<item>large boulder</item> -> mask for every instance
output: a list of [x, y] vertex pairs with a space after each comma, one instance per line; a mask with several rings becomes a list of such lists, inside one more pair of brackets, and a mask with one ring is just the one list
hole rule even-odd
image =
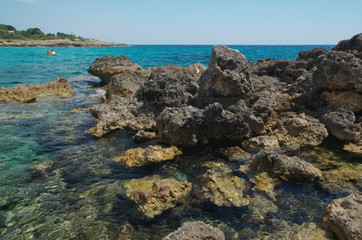
[[208, 69], [201, 75], [200, 82], [199, 97], [208, 98], [216, 97], [217, 98], [229, 97], [246, 98], [253, 92], [253, 86], [250, 80], [250, 74], [246, 58], [239, 51], [231, 49], [225, 46], [214, 46], [212, 52]]
[[109, 98], [113, 95], [118, 95], [122, 97], [130, 97], [134, 95], [141, 85], [149, 79], [151, 72], [148, 70], [143, 70], [145, 71], [140, 71], [124, 72], [116, 75], [111, 78], [110, 82], [107, 87], [107, 90], [106, 97]]
[[282, 113], [279, 117], [278, 115], [277, 125], [272, 134], [277, 137], [281, 145], [293, 145], [302, 146], [311, 145], [315, 146], [321, 144], [328, 135], [328, 132], [324, 125], [319, 120], [307, 115], [303, 113], [299, 114], [292, 112]]
[[172, 160], [177, 156], [183, 153], [177, 148], [173, 146], [168, 148], [156, 145], [157, 146], [150, 146], [146, 148], [140, 148], [128, 149], [122, 157], [118, 157], [113, 160], [117, 162], [122, 162], [125, 166], [130, 167], [136, 167], [149, 165], [154, 164], [161, 162]]
[[126, 56], [112, 57], [114, 56], [105, 56], [101, 58], [97, 58], [88, 69], [88, 72], [100, 78], [102, 83], [104, 84], [108, 84], [111, 80], [112, 77], [116, 75], [121, 73], [138, 71], [142, 70], [142, 67], [136, 64], [132, 63], [131, 59]]
[[[180, 146], [194, 146], [207, 143], [211, 140], [223, 141], [240, 141], [251, 135], [251, 127], [241, 115], [224, 109], [221, 104], [216, 102], [203, 109], [190, 106], [175, 108], [167, 108], [157, 117], [157, 135], [160, 141], [173, 145]], [[246, 115], [250, 116], [251, 112], [245, 112]]]
[[321, 178], [322, 176], [322, 172], [311, 164], [295, 156], [294, 157], [290, 157], [282, 153], [277, 149], [270, 149], [266, 150], [262, 150], [251, 158], [251, 162], [250, 166], [253, 171], [257, 172], [267, 172], [270, 176], [278, 178], [283, 180], [301, 182], [312, 182]]
[[134, 179], [128, 182], [126, 182], [124, 186], [127, 190], [126, 195], [131, 201], [137, 205], [137, 209], [142, 213], [143, 217], [152, 218], [162, 213], [162, 212], [175, 206], [175, 204], [185, 198], [190, 194], [192, 187], [192, 183], [186, 182], [178, 182], [174, 179], [170, 178], [162, 179], [157, 175], [152, 177], [147, 177], [140, 179]]
[[52, 95], [65, 96], [69, 96], [74, 93], [74, 89], [71, 85], [68, 80], [58, 77], [57, 76], [54, 80], [47, 83], [37, 85], [31, 84], [18, 84], [11, 87], [7, 88], [0, 87], [0, 101], [13, 102], [23, 102], [27, 103], [36, 101], [37, 98], [44, 96]]
[[225, 236], [223, 232], [219, 229], [203, 222], [201, 221], [195, 221], [191, 222], [186, 222], [182, 224], [182, 226], [175, 231], [169, 234], [164, 238], [161, 240], [225, 240]]
[[313, 71], [313, 88], [328, 91], [340, 91], [353, 90], [359, 93], [362, 93], [362, 59], [357, 58], [351, 53], [336, 51], [331, 51], [319, 56], [319, 60], [316, 67]]
[[332, 111], [322, 115], [321, 119], [322, 123], [324, 123], [329, 132], [335, 137], [343, 141], [350, 141], [357, 140], [357, 139], [361, 133], [360, 132], [360, 126], [357, 124], [355, 124], [355, 116], [353, 112], [342, 109], [340, 109], [336, 111]]
[[362, 193], [355, 193], [357, 194], [352, 194], [346, 197], [334, 200], [327, 206], [323, 220], [325, 224], [331, 231], [335, 233], [340, 240], [358, 240], [362, 239], [362, 202]]
[[333, 48], [334, 51], [341, 51], [356, 50], [360, 52], [362, 52], [362, 33], [361, 33], [352, 37], [351, 39], [347, 40], [343, 40], [338, 43], [336, 47]]
[[98, 105], [93, 106], [90, 111], [93, 116], [97, 118], [94, 126], [87, 131], [89, 133], [97, 137], [101, 137], [106, 134], [114, 130], [119, 129], [129, 129], [134, 131], [143, 130], [149, 130], [153, 129], [156, 125], [155, 116], [151, 113], [150, 113], [143, 109], [142, 103], [132, 98], [124, 98], [117, 96], [112, 96], [112, 98], [107, 100], [105, 103]]

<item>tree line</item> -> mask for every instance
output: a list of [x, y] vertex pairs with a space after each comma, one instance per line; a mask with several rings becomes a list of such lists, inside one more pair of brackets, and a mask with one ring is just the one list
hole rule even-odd
[[60, 32], [55, 33], [57, 34], [49, 33], [45, 33], [38, 28], [29, 28], [26, 30], [21, 30], [19, 31], [14, 27], [10, 25], [2, 24], [0, 24], [0, 39], [7, 39], [11, 40], [12, 39], [33, 40], [43, 40], [62, 39], [81, 40], [85, 40], [85, 38], [80, 37], [73, 34], [68, 34]]

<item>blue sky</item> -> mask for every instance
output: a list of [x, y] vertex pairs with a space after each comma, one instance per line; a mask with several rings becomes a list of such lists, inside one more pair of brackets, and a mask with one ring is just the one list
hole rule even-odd
[[362, 0], [237, 0], [183, 0], [177, 1], [165, 0], [34, 0], [0, 0], [0, 23], [13, 25], [19, 30], [24, 30], [30, 27], [37, 27], [48, 33], [65, 32], [106, 41], [112, 41], [133, 44], [336, 44], [339, 40], [351, 38], [355, 34], [362, 32]]

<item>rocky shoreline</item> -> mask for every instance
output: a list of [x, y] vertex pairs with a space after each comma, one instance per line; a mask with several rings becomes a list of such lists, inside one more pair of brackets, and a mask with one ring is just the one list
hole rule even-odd
[[127, 44], [110, 42], [106, 42], [93, 39], [79, 40], [74, 41], [70, 39], [66, 39], [44, 40], [22, 40], [18, 39], [8, 40], [1, 40], [0, 38], [0, 47], [123, 47], [128, 46]]
[[[114, 166], [123, 167], [131, 171], [135, 168], [146, 168], [150, 172], [147, 176], [126, 181], [116, 189], [125, 189], [125, 196], [137, 213], [132, 218], [147, 221], [168, 216], [172, 219], [177, 219], [183, 211], [200, 211], [192, 208], [204, 206], [235, 210], [248, 208], [251, 214], [237, 216], [249, 225], [260, 225], [275, 221], [285, 225], [288, 220], [273, 218], [278, 212], [278, 187], [287, 184], [314, 188], [323, 193], [338, 196], [334, 201], [329, 201], [324, 214], [318, 220], [309, 218], [301, 224], [295, 224], [287, 234], [290, 239], [334, 239], [333, 233], [339, 239], [357, 240], [362, 238], [361, 224], [362, 206], [361, 152], [362, 126], [362, 33], [341, 42], [332, 50], [314, 49], [300, 53], [295, 61], [287, 60], [262, 59], [255, 63], [247, 61], [244, 55], [237, 51], [224, 46], [214, 46], [208, 67], [198, 63], [186, 67], [169, 65], [144, 69], [125, 56], [116, 57], [108, 56], [97, 59], [87, 71], [98, 76], [107, 91], [102, 104], [93, 106], [89, 110], [96, 119], [94, 126], [87, 132], [100, 139], [114, 130], [130, 130], [136, 143], [142, 143], [140, 147], [128, 149], [120, 156], [113, 159]], [[214, 226], [199, 222], [188, 222], [182, 218], [183, 226], [163, 239], [225, 239], [223, 232]], [[309, 148], [317, 148], [327, 141], [334, 142], [344, 147], [345, 153], [355, 156], [354, 163], [344, 164], [332, 157], [330, 152], [304, 155], [300, 153]], [[191, 171], [197, 171], [189, 179], [183, 171], [171, 169], [167, 176], [162, 176], [163, 169], [158, 167], [164, 162], [182, 164], [190, 155], [194, 157]], [[245, 228], [240, 235], [248, 239], [261, 239], [266, 232]], [[128, 230], [121, 239], [127, 239], [132, 233]], [[205, 155], [198, 149], [209, 149]], [[130, 229], [130, 223], [120, 227]], [[275, 222], [274, 227], [282, 227]]]

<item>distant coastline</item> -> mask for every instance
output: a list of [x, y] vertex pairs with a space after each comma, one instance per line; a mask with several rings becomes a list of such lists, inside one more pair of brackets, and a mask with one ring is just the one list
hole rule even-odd
[[128, 46], [127, 44], [110, 42], [106, 42], [93, 39], [78, 40], [66, 39], [39, 40], [35, 40], [9, 39], [0, 39], [0, 47], [121, 47]]

